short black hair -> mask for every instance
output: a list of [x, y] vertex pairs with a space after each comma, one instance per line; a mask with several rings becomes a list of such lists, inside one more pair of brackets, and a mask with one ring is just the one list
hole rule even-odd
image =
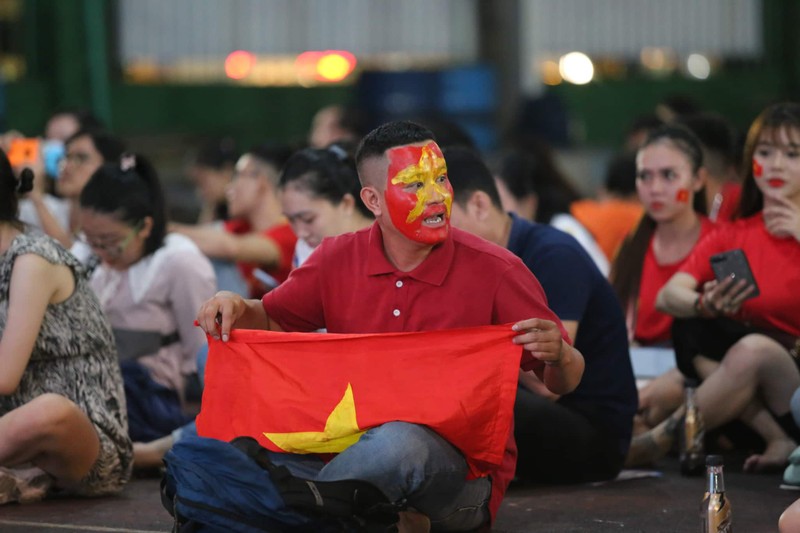
[[276, 186], [278, 184], [279, 176], [282, 169], [293, 153], [292, 148], [286, 145], [267, 142], [250, 147], [243, 155], [251, 155], [263, 163], [273, 167], [276, 172], [272, 178]]
[[369, 132], [361, 141], [356, 151], [356, 163], [359, 167], [365, 158], [382, 156], [386, 150], [395, 147], [430, 140], [436, 141], [434, 134], [428, 129], [414, 122], [408, 121], [394, 121], [382, 125]]
[[235, 140], [230, 137], [224, 137], [207, 140], [199, 147], [192, 162], [195, 166], [221, 170], [227, 167], [233, 167], [236, 163], [240, 155]]
[[495, 207], [502, 210], [502, 206], [498, 191], [491, 172], [481, 157], [475, 150], [460, 146], [454, 146], [443, 149], [443, 153], [446, 162], [448, 178], [454, 190], [454, 200], [462, 207], [475, 191], [481, 191], [487, 194]]

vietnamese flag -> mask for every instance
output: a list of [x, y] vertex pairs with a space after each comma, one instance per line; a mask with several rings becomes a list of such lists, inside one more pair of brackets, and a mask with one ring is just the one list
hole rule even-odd
[[427, 425], [463, 452], [474, 475], [482, 475], [501, 464], [511, 429], [521, 351], [511, 340], [516, 334], [510, 324], [492, 326], [411, 333], [353, 334], [280, 333], [257, 330], [233, 330], [227, 343], [209, 338], [209, 350], [201, 412], [196, 419], [199, 435], [227, 441], [239, 436], [251, 436], [270, 451], [298, 453], [337, 453], [356, 442], [364, 431], [392, 420]]

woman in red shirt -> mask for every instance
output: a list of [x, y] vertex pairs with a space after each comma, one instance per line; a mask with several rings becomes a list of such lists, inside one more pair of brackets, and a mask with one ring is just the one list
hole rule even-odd
[[[658, 291], [679, 268], [701, 237], [710, 231], [712, 225], [705, 216], [705, 198], [702, 192], [706, 174], [702, 166], [702, 149], [699, 140], [687, 128], [667, 124], [651, 132], [638, 152], [636, 160], [637, 169], [636, 184], [638, 195], [646, 211], [635, 230], [622, 245], [612, 268], [610, 279], [626, 311], [629, 333], [632, 345], [670, 347], [672, 317], [655, 309], [655, 302]], [[673, 369], [652, 380], [639, 391], [639, 407], [638, 426], [652, 427], [665, 418], [681, 404], [683, 396], [683, 378], [677, 370]]]
[[[756, 471], [783, 466], [800, 439], [800, 430], [790, 414], [790, 397], [800, 385], [797, 356], [800, 334], [800, 309], [797, 305], [797, 295], [800, 288], [800, 166], [800, 104], [784, 103], [769, 107], [756, 119], [749, 131], [745, 148], [745, 160], [749, 169], [743, 187], [738, 220], [714, 231], [697, 246], [679, 272], [673, 276], [658, 296], [657, 307], [677, 318], [674, 329], [676, 356], [682, 373], [703, 378], [696, 400], [706, 429], [712, 429], [738, 417], [750, 425], [767, 441], [764, 451], [746, 459], [744, 469]], [[742, 249], [749, 262], [757, 288], [743, 279], [731, 275], [717, 282], [710, 263], [711, 256], [735, 249]], [[674, 438], [674, 427], [682, 415], [682, 408], [640, 442], [640, 453], [650, 452], [647, 461], [663, 454]]]

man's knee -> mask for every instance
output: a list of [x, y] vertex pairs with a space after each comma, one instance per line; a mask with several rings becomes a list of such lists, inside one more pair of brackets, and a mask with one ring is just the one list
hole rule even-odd
[[387, 461], [393, 459], [402, 460], [406, 458], [413, 458], [417, 464], [423, 464], [438, 454], [447, 453], [452, 449], [453, 453], [457, 453], [453, 447], [437, 434], [428, 428], [422, 425], [403, 422], [389, 422], [370, 430], [368, 439], [374, 444], [381, 447], [386, 453], [383, 458]]

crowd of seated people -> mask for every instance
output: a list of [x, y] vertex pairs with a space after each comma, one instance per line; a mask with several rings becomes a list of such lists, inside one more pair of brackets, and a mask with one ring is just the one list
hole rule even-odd
[[[64, 155], [53, 177], [41, 161], [24, 171], [0, 156], [0, 185], [5, 186], [0, 225], [0, 249], [7, 278], [1, 277], [2, 330], [15, 319], [11, 304], [32, 287], [15, 290], [14, 261], [36, 262], [43, 256], [54, 273], [51, 293], [34, 292], [41, 304], [32, 329], [0, 339], [0, 360], [15, 366], [0, 392], [0, 427], [20, 427], [19, 440], [5, 444], [0, 430], [0, 501], [26, 501], [64, 490], [89, 495], [120, 491], [134, 467], [158, 466], [165, 452], [186, 432], [193, 435], [207, 347], [202, 331], [193, 324], [196, 311], [220, 289], [257, 299], [286, 280], [326, 238], [370, 227], [375, 219], [362, 201], [353, 153], [364, 131], [363, 116], [348, 108], [330, 106], [315, 117], [306, 148], [259, 144], [240, 154], [229, 136], [203, 147], [192, 160], [190, 174], [204, 203], [195, 225], [169, 220], [157, 172], [144, 155], [127, 153], [123, 141], [80, 112], [55, 113], [48, 123], [46, 135], [63, 142]], [[617, 344], [630, 352], [622, 362], [599, 353], [595, 344], [578, 340], [589, 373], [598, 368], [609, 375], [628, 376], [638, 348], [659, 348], [669, 370], [641, 382], [623, 411], [633, 426], [631, 446], [612, 444], [618, 466], [598, 476], [614, 476], [620, 468], [654, 464], [674, 448], [676, 433], [682, 422], [685, 378], [698, 380], [697, 399], [704, 427], [709, 431], [738, 420], [756, 436], [756, 447], [746, 449], [745, 471], [782, 472], [800, 439], [789, 401], [800, 386], [796, 355], [800, 324], [792, 296], [800, 253], [800, 106], [788, 103], [768, 107], [752, 124], [740, 155], [734, 130], [722, 116], [699, 112], [662, 114], [641, 120], [608, 168], [605, 189], [585, 198], [560, 169], [552, 149], [541, 139], [519, 139], [493, 154], [481, 154], [470, 142], [450, 154], [472, 162], [459, 168], [481, 168], [494, 181], [475, 185], [478, 198], [454, 196], [464, 229], [509, 248], [508, 235], [491, 238], [489, 212], [504, 229], [506, 217], [520, 227], [548, 225], [576, 240], [551, 240], [549, 229], [539, 237], [581, 256], [577, 264], [607, 301], [579, 309], [563, 305], [561, 286], [542, 273], [545, 292], [573, 339], [585, 337], [598, 319], [591, 310], [605, 307], [602, 318], [628, 336]], [[64, 353], [41, 339], [72, 293], [88, 301], [75, 317], [101, 332], [105, 342], [92, 353]], [[95, 413], [82, 405], [98, 399], [48, 389], [48, 378], [36, 361], [50, 351], [90, 384], [102, 373], [104, 382], [95, 395], [125, 395], [125, 410]], [[23, 444], [35, 449], [46, 431], [63, 431], [60, 427], [26, 428], [19, 414], [41, 405], [65, 410], [77, 431], [97, 431], [88, 450], [74, 450], [61, 441], [35, 455], [18, 451]], [[520, 393], [560, 407], [546, 416], [576, 421], [574, 427], [608, 436], [606, 428], [582, 423], [598, 411], [581, 403], [614, 392], [592, 384], [589, 396], [554, 397], [522, 373]], [[711, 256], [737, 248], [744, 250], [758, 289], [738, 279], [717, 279], [710, 265]], [[520, 449], [525, 478], [549, 481], [536, 473], [535, 451]], [[519, 421], [542, 420], [545, 412], [516, 410]], [[0, 148], [7, 150], [19, 133], [0, 135]], [[522, 424], [517, 429], [519, 442], [529, 442]], [[103, 362], [83, 376], [92, 357]], [[455, 134], [449, 129], [441, 139], [465, 138]], [[14, 360], [9, 346], [26, 354]], [[460, 175], [457, 183], [475, 184]]]

